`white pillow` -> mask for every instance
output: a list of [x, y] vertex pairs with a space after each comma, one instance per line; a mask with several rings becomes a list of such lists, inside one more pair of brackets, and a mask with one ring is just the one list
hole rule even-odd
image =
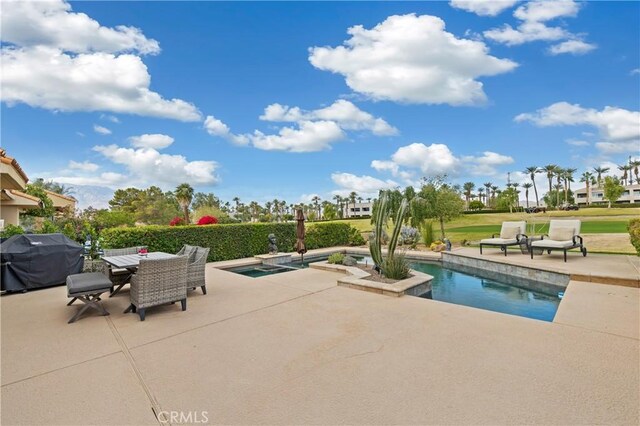
[[549, 231], [549, 240], [560, 241], [571, 241], [575, 234], [574, 228], [561, 227], [559, 228], [555, 228]]
[[503, 239], [515, 239], [516, 237], [520, 232], [520, 226], [508, 225], [507, 226], [503, 226], [503, 227], [500, 234], [500, 238]]

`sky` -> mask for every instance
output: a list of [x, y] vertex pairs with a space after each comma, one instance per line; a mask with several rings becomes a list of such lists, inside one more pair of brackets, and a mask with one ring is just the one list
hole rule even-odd
[[72, 186], [81, 206], [105, 207], [114, 189], [155, 185], [169, 191], [185, 181], [198, 191], [212, 192], [227, 202], [238, 195], [242, 202], [280, 200], [296, 203], [318, 195], [324, 200], [354, 191], [366, 198], [380, 189], [418, 185], [422, 178], [445, 174], [453, 183], [524, 181], [523, 168], [551, 163], [584, 171], [603, 164], [614, 168], [640, 152], [640, 2], [513, 1], [345, 2], [52, 2], [2, 1], [1, 144], [17, 160], [33, 181], [37, 176]]

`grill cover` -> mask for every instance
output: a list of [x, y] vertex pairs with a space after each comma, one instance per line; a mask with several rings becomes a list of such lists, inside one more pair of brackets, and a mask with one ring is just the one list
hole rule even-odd
[[31, 234], [15, 235], [0, 244], [1, 274], [1, 289], [8, 291], [20, 291], [64, 284], [68, 275], [82, 272], [84, 262], [82, 246], [62, 234]]

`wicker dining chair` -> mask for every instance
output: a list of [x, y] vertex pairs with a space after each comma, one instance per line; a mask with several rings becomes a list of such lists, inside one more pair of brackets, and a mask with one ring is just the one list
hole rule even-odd
[[203, 294], [207, 295], [205, 276], [205, 268], [210, 248], [196, 247], [195, 250], [195, 254], [192, 260], [190, 257], [187, 269], [187, 288], [192, 289], [201, 288]]
[[[104, 262], [102, 271], [109, 279], [113, 284], [110, 291], [110, 297], [119, 292], [123, 286], [129, 282], [132, 274], [129, 270], [125, 269], [115, 268], [111, 265]], [[104, 249], [103, 257], [110, 256], [117, 256], [137, 254], [140, 249], [146, 248], [146, 246], [136, 246], [134, 247], [130, 247], [118, 249]]]
[[130, 305], [124, 312], [138, 312], [141, 321], [145, 320], [145, 312], [147, 308], [173, 302], [180, 301], [182, 306], [182, 310], [186, 311], [187, 285], [187, 263], [188, 259], [185, 255], [173, 258], [165, 259], [141, 259], [137, 272], [130, 280]]

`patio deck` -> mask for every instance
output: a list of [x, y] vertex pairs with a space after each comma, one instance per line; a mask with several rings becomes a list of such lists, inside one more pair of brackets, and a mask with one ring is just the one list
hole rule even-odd
[[190, 291], [186, 313], [177, 305], [150, 309], [143, 323], [133, 314], [121, 314], [128, 304], [128, 287], [104, 303], [110, 317], [88, 316], [71, 325], [65, 323], [77, 307], [66, 307], [66, 289], [61, 287], [1, 297], [1, 424], [162, 424], [153, 413], [176, 411], [201, 417], [204, 410], [209, 424], [527, 424], [638, 424], [640, 375], [638, 289], [571, 280], [554, 324], [413, 297], [392, 298], [336, 286], [340, 274], [310, 269], [252, 279], [207, 265], [208, 295]]

